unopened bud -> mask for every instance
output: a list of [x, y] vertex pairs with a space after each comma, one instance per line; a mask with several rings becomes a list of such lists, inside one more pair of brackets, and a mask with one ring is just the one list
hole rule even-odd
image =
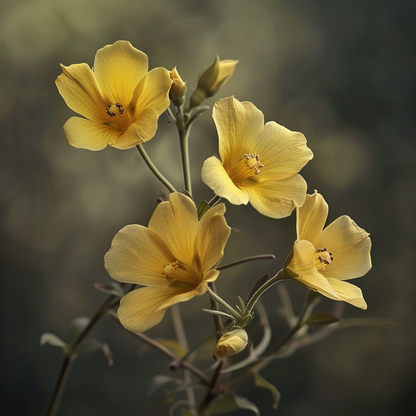
[[179, 107], [184, 103], [186, 91], [187, 89], [186, 84], [187, 83], [183, 81], [176, 68], [169, 72], [170, 77], [173, 82], [170, 89], [169, 96], [173, 102], [175, 106]]
[[229, 79], [232, 75], [238, 62], [237, 60], [226, 60], [220, 61], [217, 54], [214, 63], [202, 72], [200, 76], [199, 76], [197, 88], [191, 96], [190, 107], [193, 108], [202, 103], [205, 99], [210, 97], [217, 93], [217, 92]]
[[246, 332], [242, 329], [236, 329], [225, 334], [218, 340], [214, 353], [217, 358], [224, 358], [230, 355], [236, 354], [242, 351], [246, 346], [248, 342], [248, 336]]

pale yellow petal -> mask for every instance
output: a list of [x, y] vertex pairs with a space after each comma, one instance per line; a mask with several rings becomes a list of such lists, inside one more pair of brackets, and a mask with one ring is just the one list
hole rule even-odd
[[149, 223], [148, 227], [151, 236], [159, 246], [170, 252], [173, 257], [171, 261], [180, 261], [189, 266], [193, 265], [196, 256], [195, 253], [198, 222], [197, 210], [193, 201], [186, 196], [180, 193], [171, 193], [168, 202], [163, 202], [158, 205]]
[[106, 106], [117, 102], [122, 104], [125, 108], [129, 106], [135, 89], [142, 77], [147, 73], [148, 67], [148, 60], [147, 55], [133, 47], [128, 41], [118, 41], [111, 45], [108, 45], [97, 51], [94, 62], [94, 72], [97, 83], [100, 89], [103, 93], [111, 102], [107, 103]]
[[261, 178], [254, 177], [254, 179], [250, 178], [243, 182], [242, 189], [248, 194], [250, 202], [257, 211], [266, 216], [273, 218], [283, 218], [290, 215], [294, 208], [302, 205], [305, 198], [307, 185], [303, 178], [299, 175], [295, 175], [290, 178], [280, 181], [262, 181]]
[[158, 117], [170, 106], [169, 93], [172, 83], [169, 73], [165, 68], [155, 68], [148, 73], [142, 78], [134, 92], [133, 103], [135, 106], [133, 119], [140, 116], [144, 109], [151, 108], [156, 111]]
[[367, 309], [367, 305], [363, 297], [361, 289], [356, 286], [351, 284], [347, 282], [341, 281], [337, 279], [328, 278], [328, 280], [331, 285], [336, 292], [339, 297], [344, 301], [352, 305], [362, 309]]
[[371, 269], [371, 259], [370, 255], [371, 241], [367, 232], [361, 228], [348, 216], [341, 216], [324, 229], [316, 244], [317, 248], [326, 247], [333, 253], [334, 259], [322, 272], [327, 278], [335, 278], [341, 280], [346, 280], [363, 276]]
[[140, 225], [128, 225], [118, 232], [111, 243], [111, 247], [104, 257], [105, 267], [112, 278], [118, 281], [128, 283], [133, 283], [148, 286], [166, 286], [167, 282], [163, 274], [164, 266], [172, 261], [172, 259], [168, 259], [152, 239], [147, 228]]
[[158, 121], [159, 117], [156, 110], [152, 108], [147, 108], [141, 113], [139, 118], [134, 123], [129, 126], [128, 130], [120, 134], [117, 138], [111, 145], [116, 148], [121, 149], [127, 149], [135, 146], [138, 144], [148, 141], [154, 137], [156, 133], [158, 125]]
[[305, 138], [302, 133], [293, 132], [282, 126], [274, 122], [268, 122], [264, 127], [259, 136], [255, 145], [253, 152], [260, 156], [260, 160], [264, 167], [261, 171], [261, 174], [264, 178], [278, 180], [289, 178], [299, 172], [313, 156], [312, 151], [307, 147]]
[[193, 291], [189, 291], [188, 287], [184, 285], [178, 285], [173, 287], [169, 286], [155, 288], [151, 287], [140, 288], [128, 293], [121, 299], [118, 314], [121, 324], [130, 331], [135, 332], [143, 332], [156, 325], [161, 321], [167, 308], [173, 304], [186, 301], [198, 294]]
[[69, 145], [79, 148], [96, 151], [101, 150], [107, 146], [108, 144], [117, 139], [120, 133], [103, 124], [78, 117], [71, 117], [65, 124], [63, 128], [64, 134]]
[[101, 121], [105, 120], [107, 104], [104, 102], [92, 71], [86, 63], [74, 64], [67, 67], [61, 64], [63, 72], [57, 78], [55, 82], [59, 92], [68, 106], [70, 108], [77, 113], [93, 121]]
[[223, 197], [229, 200], [229, 202], [235, 205], [247, 204], [249, 201], [249, 197], [246, 192], [235, 185], [224, 168], [220, 160], [217, 157], [213, 156], [204, 161], [201, 174], [203, 182], [213, 190], [216, 195]]
[[230, 227], [227, 224], [224, 216], [225, 210], [225, 205], [221, 203], [211, 208], [204, 214], [199, 223], [198, 228], [197, 243], [198, 251], [201, 263], [201, 267], [204, 272], [213, 267], [223, 257], [225, 245], [230, 235], [231, 231]]
[[315, 245], [324, 227], [328, 213], [328, 205], [320, 193], [315, 192], [311, 195], [307, 195], [303, 205], [299, 208], [297, 208], [297, 240], [307, 240]]
[[228, 97], [216, 103], [213, 110], [213, 117], [217, 128], [219, 140], [219, 153], [225, 169], [228, 170], [244, 157], [244, 154], [250, 154], [255, 152], [255, 143], [264, 125], [264, 118], [263, 113], [259, 110], [250, 102], [241, 102], [233, 97]]
[[309, 288], [333, 299], [338, 299], [337, 293], [335, 291], [324, 276], [317, 271], [314, 264], [315, 247], [308, 241], [304, 240], [299, 240], [294, 245], [293, 252], [293, 256], [287, 268], [291, 272], [299, 276], [293, 278]]

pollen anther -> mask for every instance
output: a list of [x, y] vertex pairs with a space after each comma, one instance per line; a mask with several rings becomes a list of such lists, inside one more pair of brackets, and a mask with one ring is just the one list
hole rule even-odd
[[327, 264], [328, 265], [334, 260], [334, 256], [332, 252], [328, 251], [329, 250], [326, 247], [322, 248], [318, 248], [316, 252], [321, 254], [317, 257], [320, 262], [323, 263], [324, 263], [324, 268]]
[[244, 156], [246, 159], [245, 163], [247, 167], [248, 167], [255, 170], [256, 175], [260, 174], [260, 169], [264, 168], [264, 166], [260, 161], [260, 156], [255, 153], [253, 154], [245, 154]]
[[117, 103], [112, 103], [114, 104], [110, 104], [106, 109], [106, 113], [111, 117], [115, 117], [117, 110], [120, 115], [121, 115], [124, 113], [124, 109], [122, 105], [123, 104]]
[[165, 267], [164, 268], [162, 274], [165, 275], [167, 280], [173, 280], [173, 273], [179, 266], [178, 261], [175, 261], [163, 266]]

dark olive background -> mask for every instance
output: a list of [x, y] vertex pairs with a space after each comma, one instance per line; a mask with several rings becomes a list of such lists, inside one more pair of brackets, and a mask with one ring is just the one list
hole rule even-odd
[[[43, 415], [60, 365], [61, 351], [48, 345], [40, 348], [40, 334], [50, 331], [65, 339], [73, 318], [91, 315], [103, 296], [92, 283], [111, 281], [103, 266], [103, 258], [115, 233], [127, 223], [147, 224], [163, 188], [147, 170], [136, 149], [121, 151], [109, 148], [97, 153], [68, 147], [61, 127], [72, 114], [58, 93], [53, 81], [61, 73], [59, 65], [86, 62], [91, 66], [96, 50], [119, 39], [126, 39], [149, 55], [150, 67], [176, 67], [192, 92], [200, 70], [212, 62], [216, 52], [223, 59], [239, 59], [235, 75], [215, 98], [233, 95], [240, 100], [249, 100], [264, 112], [265, 118], [304, 133], [316, 157], [301, 171], [308, 183], [308, 192], [318, 189], [330, 205], [329, 222], [346, 213], [371, 234], [373, 270], [353, 283], [361, 287], [369, 308], [365, 312], [348, 305], [343, 316], [388, 318], [402, 322], [402, 328], [363, 328], [342, 330], [284, 360], [277, 361], [261, 373], [283, 393], [278, 415], [413, 415], [416, 410], [415, 313], [416, 280], [414, 255], [416, 224], [415, 72], [416, 6], [413, 0], [363, 0], [156, 1], [110, 0], [80, 1], [35, 0], [3, 3], [0, 21], [0, 115], [1, 309], [2, 313], [0, 415]], [[110, 320], [104, 320], [92, 336], [108, 343], [114, 354], [114, 366], [108, 367], [102, 353], [80, 356], [72, 369], [58, 416], [166, 415], [169, 408], [161, 403], [163, 392], [145, 395], [153, 375], [168, 374], [166, 359], [150, 351], [139, 357], [140, 343]], [[278, 260], [242, 266], [221, 274], [217, 287], [231, 303], [238, 295], [245, 297], [259, 276], [279, 269], [295, 238], [295, 217], [277, 221], [263, 217], [250, 207], [227, 205], [227, 221], [241, 232], [232, 236], [226, 249], [225, 262], [252, 254], [275, 253]], [[206, 158], [217, 152], [217, 135], [209, 111], [195, 123], [190, 144], [196, 200], [209, 199], [213, 194], [200, 180], [200, 167]], [[160, 118], [158, 135], [145, 146], [152, 159], [178, 188], [182, 187], [177, 134], [165, 115]], [[209, 304], [205, 296], [180, 306], [189, 329], [189, 342], [194, 345], [212, 330], [211, 318], [199, 310]], [[259, 406], [262, 415], [273, 415], [270, 392], [255, 388], [251, 380], [236, 389]], [[286, 327], [276, 312], [279, 301], [274, 288], [264, 296], [277, 340]], [[170, 313], [149, 335], [173, 337]], [[298, 309], [307, 290], [294, 283], [285, 283]], [[321, 308], [331, 311], [336, 303], [325, 300]], [[254, 337], [256, 326], [248, 327]]]

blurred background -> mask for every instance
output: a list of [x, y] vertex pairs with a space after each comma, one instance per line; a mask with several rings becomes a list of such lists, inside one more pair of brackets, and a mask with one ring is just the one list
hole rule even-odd
[[[65, 340], [72, 320], [80, 316], [91, 316], [104, 296], [93, 287], [94, 282], [111, 281], [103, 266], [103, 257], [117, 231], [130, 222], [146, 225], [164, 188], [150, 173], [135, 148], [123, 152], [110, 147], [97, 153], [68, 147], [61, 128], [72, 113], [59, 95], [54, 82], [61, 71], [59, 65], [85, 62], [92, 66], [96, 49], [124, 38], [149, 55], [150, 67], [176, 67], [192, 93], [201, 70], [212, 63], [217, 52], [221, 59], [236, 59], [240, 61], [230, 82], [206, 104], [230, 95], [253, 102], [266, 118], [305, 134], [315, 157], [301, 172], [308, 183], [308, 192], [318, 189], [330, 204], [329, 222], [346, 213], [372, 235], [373, 270], [353, 283], [361, 287], [369, 307], [366, 312], [347, 305], [343, 317], [389, 318], [403, 323], [401, 328], [357, 328], [339, 330], [319, 343], [298, 351], [288, 359], [276, 361], [261, 374], [283, 394], [278, 412], [273, 410], [270, 392], [254, 387], [252, 379], [236, 387], [237, 393], [256, 403], [263, 415], [414, 415], [416, 410], [415, 312], [416, 158], [415, 132], [416, 2], [409, 0], [339, 0], [267, 0], [182, 1], [104, 0], [24, 0], [2, 3], [0, 22], [0, 118], [1, 306], [2, 310], [0, 416], [44, 414], [62, 360], [59, 348], [38, 345], [41, 333], [52, 332]], [[115, 358], [112, 368], [100, 352], [79, 357], [74, 365], [57, 415], [167, 415], [169, 406], [162, 404], [163, 390], [147, 396], [149, 382], [155, 374], [169, 374], [168, 361], [150, 350], [140, 355], [141, 344], [111, 320], [103, 320], [91, 336], [109, 344]], [[278, 221], [263, 217], [250, 207], [227, 206], [227, 222], [241, 232], [231, 236], [223, 263], [250, 255], [274, 252], [277, 260], [252, 263], [222, 272], [217, 289], [233, 304], [237, 294], [245, 298], [259, 276], [279, 270], [295, 239], [295, 216]], [[178, 189], [183, 187], [177, 134], [165, 115], [160, 117], [158, 135], [144, 146], [153, 160]], [[193, 125], [191, 145], [195, 200], [210, 199], [213, 193], [199, 180], [202, 162], [217, 151], [217, 134], [209, 111]], [[206, 296], [180, 306], [188, 326], [191, 345], [204, 338], [202, 327], [212, 330], [212, 319], [199, 310], [209, 304]], [[276, 314], [280, 301], [274, 288], [264, 296], [276, 341], [286, 328], [284, 320]], [[148, 332], [153, 337], [174, 337], [169, 312], [160, 325]], [[285, 284], [298, 311], [307, 292], [303, 287], [291, 282]], [[335, 302], [323, 301], [320, 309], [333, 310]]]

